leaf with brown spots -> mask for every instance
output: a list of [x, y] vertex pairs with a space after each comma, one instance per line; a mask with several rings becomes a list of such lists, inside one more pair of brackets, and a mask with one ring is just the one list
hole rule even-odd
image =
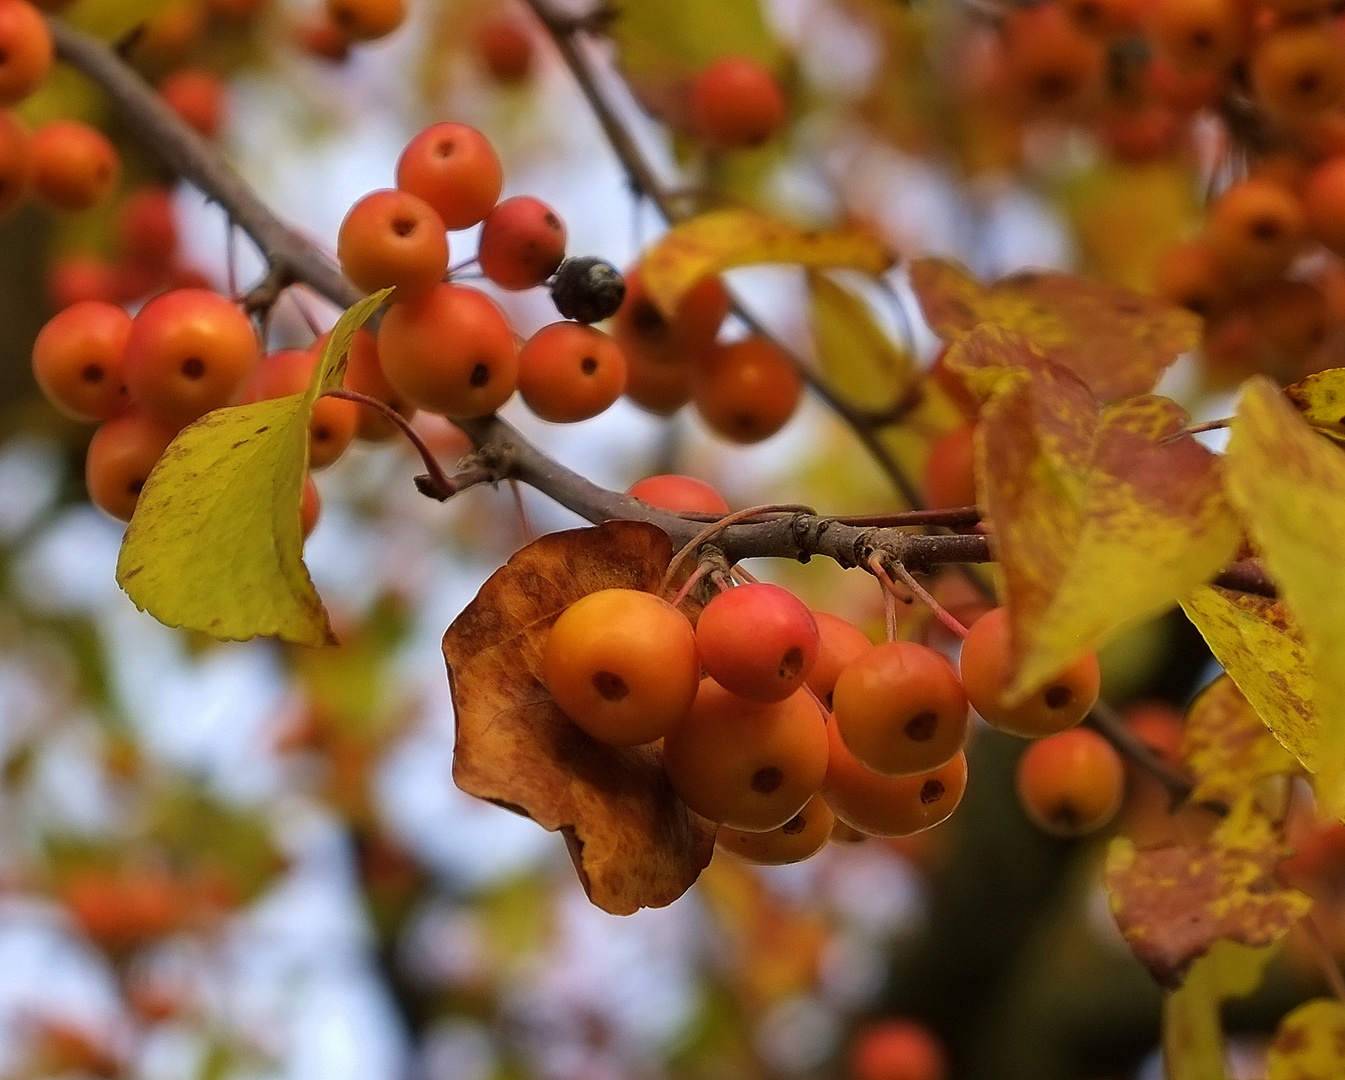
[[1183, 730], [1181, 755], [1196, 783], [1191, 796], [1195, 800], [1230, 806], [1254, 784], [1264, 778], [1297, 771], [1295, 759], [1273, 736], [1231, 678], [1223, 674], [1202, 691], [1190, 707]]
[[881, 239], [869, 231], [856, 228], [825, 230], [804, 229], [758, 212], [732, 209], [709, 211], [675, 226], [654, 244], [641, 261], [641, 275], [651, 300], [670, 318], [686, 292], [704, 278], [734, 267], [763, 264], [790, 264], [814, 268], [846, 268], [877, 275], [891, 268], [896, 257]]
[[1280, 1023], [1268, 1055], [1268, 1080], [1336, 1080], [1345, 1075], [1345, 1004], [1338, 1000], [1324, 998], [1307, 1002], [1286, 1015]]
[[1302, 629], [1311, 662], [1311, 694], [1319, 709], [1312, 769], [1319, 777], [1318, 796], [1327, 812], [1345, 817], [1345, 590], [1341, 589], [1341, 570], [1345, 563], [1345, 454], [1311, 427], [1271, 382], [1259, 377], [1246, 383], [1232, 425], [1226, 460], [1227, 486], [1231, 500], [1239, 509], [1286, 606]]
[[1287, 853], [1277, 830], [1251, 797], [1241, 798], [1209, 839], [1193, 845], [1171, 845], [1140, 851], [1125, 837], [1113, 841], [1107, 857], [1106, 880], [1114, 918], [1132, 949], [1160, 983], [1169, 987], [1180, 985], [1191, 962], [1206, 953], [1218, 941], [1228, 940], [1256, 948], [1277, 942], [1311, 907], [1310, 898], [1281, 884], [1275, 877], [1275, 866]]
[[1283, 393], [1311, 426], [1322, 434], [1339, 443], [1345, 443], [1345, 368], [1334, 368], [1312, 374], [1284, 389]]
[[1011, 626], [1017, 674], [1006, 698], [1025, 698], [1088, 651], [1099, 648], [1126, 627], [1164, 611], [1222, 567], [1235, 554], [1241, 530], [1223, 493], [1217, 458], [1182, 432], [1188, 416], [1171, 400], [1147, 394], [1100, 410], [1091, 392], [1075, 375], [1046, 358], [1020, 335], [994, 327], [979, 327], [951, 348], [946, 361], [976, 393], [989, 394], [977, 430], [977, 497], [991, 529]]
[[1193, 962], [1180, 988], [1164, 995], [1162, 1049], [1165, 1080], [1226, 1080], [1225, 1051], [1220, 1008], [1225, 1000], [1249, 996], [1259, 987], [1266, 967], [1277, 951], [1276, 945], [1254, 948], [1223, 940], [1215, 943], [1206, 954]]
[[689, 888], [712, 856], [715, 826], [691, 812], [674, 794], [663, 769], [661, 744], [619, 748], [600, 743], [584, 733], [558, 709], [540, 680], [542, 650], [552, 623], [568, 605], [586, 594], [610, 587], [656, 592], [672, 554], [670, 539], [651, 524], [615, 520], [600, 526], [547, 535], [519, 551], [489, 579], [447, 631], [442, 644], [457, 718], [453, 776], [460, 789], [530, 817], [546, 829], [563, 832], [581, 880], [593, 903], [614, 915], [669, 904]]
[[1200, 341], [1201, 321], [1187, 311], [1114, 285], [1051, 272], [1026, 271], [1004, 278], [985, 289], [962, 268], [942, 260], [922, 259], [910, 264], [911, 283], [928, 322], [940, 336], [953, 341], [985, 322], [1021, 334], [1055, 362], [1077, 374], [1102, 402], [1113, 401], [1150, 391], [1166, 368]]

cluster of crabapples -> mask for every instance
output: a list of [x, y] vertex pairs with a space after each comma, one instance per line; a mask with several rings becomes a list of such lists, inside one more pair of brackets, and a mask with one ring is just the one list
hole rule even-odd
[[591, 738], [618, 747], [662, 741], [662, 761], [672, 788], [692, 811], [720, 825], [717, 844], [750, 862], [796, 862], [818, 852], [839, 825], [847, 833], [894, 838], [917, 833], [947, 819], [962, 798], [967, 776], [965, 748], [973, 709], [995, 728], [1038, 741], [1021, 758], [1018, 790], [1027, 813], [1044, 828], [1059, 835], [1081, 835], [1110, 821], [1123, 795], [1124, 771], [1116, 753], [1103, 738], [1077, 726], [1098, 698], [1097, 658], [1086, 656], [1021, 703], [1007, 705], [1004, 696], [1012, 677], [1005, 608], [990, 609], [968, 632], [956, 670], [940, 651], [905, 639], [874, 645], [859, 627], [828, 613], [811, 611], [789, 591], [773, 584], [755, 582], [724, 588], [706, 603], [694, 625], [681, 609], [650, 592], [612, 588], [587, 594], [559, 613], [542, 646], [541, 679], [559, 709]]

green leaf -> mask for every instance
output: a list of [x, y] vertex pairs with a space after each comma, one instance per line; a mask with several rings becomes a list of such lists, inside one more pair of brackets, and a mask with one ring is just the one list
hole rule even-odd
[[877, 275], [889, 269], [896, 260], [887, 245], [871, 232], [853, 227], [829, 230], [803, 229], [769, 216], [746, 210], [721, 210], [705, 213], [675, 226], [650, 249], [641, 264], [641, 273], [651, 299], [670, 318], [686, 292], [706, 277], [733, 267], [762, 264], [792, 264], [816, 268], [846, 268]]
[[1261, 377], [1246, 384], [1234, 422], [1227, 455], [1228, 491], [1240, 510], [1287, 607], [1302, 628], [1312, 662], [1313, 695], [1322, 723], [1318, 726], [1315, 765], [1320, 781], [1317, 794], [1327, 812], [1345, 817], [1345, 591], [1340, 588], [1341, 567], [1345, 565], [1345, 458], [1338, 447], [1316, 433], [1273, 384]]
[[308, 428], [312, 407], [319, 395], [340, 385], [353, 335], [387, 296], [387, 290], [363, 299], [344, 314], [330, 336], [307, 393], [216, 410], [182, 430], [157, 464], [141, 493], [119, 555], [116, 579], [136, 605], [167, 625], [197, 630], [224, 641], [272, 635], [301, 644], [323, 645], [335, 642], [327, 614], [303, 563], [300, 507], [308, 457]]
[[875, 411], [891, 408], [900, 402], [918, 377], [909, 354], [895, 344], [876, 322], [868, 305], [853, 293], [821, 274], [809, 274], [812, 325], [818, 360], [830, 386], [856, 406]]

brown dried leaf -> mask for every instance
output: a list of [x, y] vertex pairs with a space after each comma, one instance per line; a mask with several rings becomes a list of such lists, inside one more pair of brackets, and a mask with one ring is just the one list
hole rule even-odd
[[460, 789], [530, 817], [548, 830], [563, 832], [581, 880], [593, 903], [613, 915], [670, 904], [689, 888], [712, 856], [715, 826], [691, 812], [674, 794], [663, 769], [661, 744], [621, 748], [607, 746], [586, 735], [557, 708], [539, 678], [543, 644], [555, 617], [580, 596], [608, 587], [656, 591], [672, 554], [670, 539], [653, 525], [615, 520], [602, 525], [545, 536], [517, 552], [484, 586], [444, 635], [443, 647], [457, 719], [453, 774]]
[[1106, 880], [1114, 918], [1132, 949], [1160, 983], [1169, 987], [1180, 985], [1189, 966], [1221, 939], [1255, 947], [1269, 945], [1281, 937], [1312, 907], [1309, 897], [1278, 882], [1274, 868], [1287, 852], [1276, 830], [1252, 798], [1243, 798], [1209, 839], [1195, 845], [1169, 845], [1139, 852], [1127, 838], [1114, 839], [1107, 858]]
[[1028, 271], [1006, 277], [985, 289], [960, 267], [940, 260], [924, 259], [911, 263], [910, 279], [928, 322], [941, 337], [953, 340], [986, 322], [1023, 335], [1055, 361], [1078, 375], [1102, 402], [1112, 401], [1150, 391], [1163, 371], [1183, 352], [1193, 349], [1200, 339], [1201, 323], [1190, 312], [1111, 284], [1050, 272]]

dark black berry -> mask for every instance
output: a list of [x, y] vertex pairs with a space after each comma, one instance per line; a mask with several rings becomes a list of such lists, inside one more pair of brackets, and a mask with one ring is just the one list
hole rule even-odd
[[585, 324], [597, 322], [614, 314], [620, 306], [625, 294], [625, 282], [619, 271], [611, 264], [599, 258], [589, 256], [566, 259], [557, 270], [551, 288], [551, 295], [557, 311], [564, 317]]

